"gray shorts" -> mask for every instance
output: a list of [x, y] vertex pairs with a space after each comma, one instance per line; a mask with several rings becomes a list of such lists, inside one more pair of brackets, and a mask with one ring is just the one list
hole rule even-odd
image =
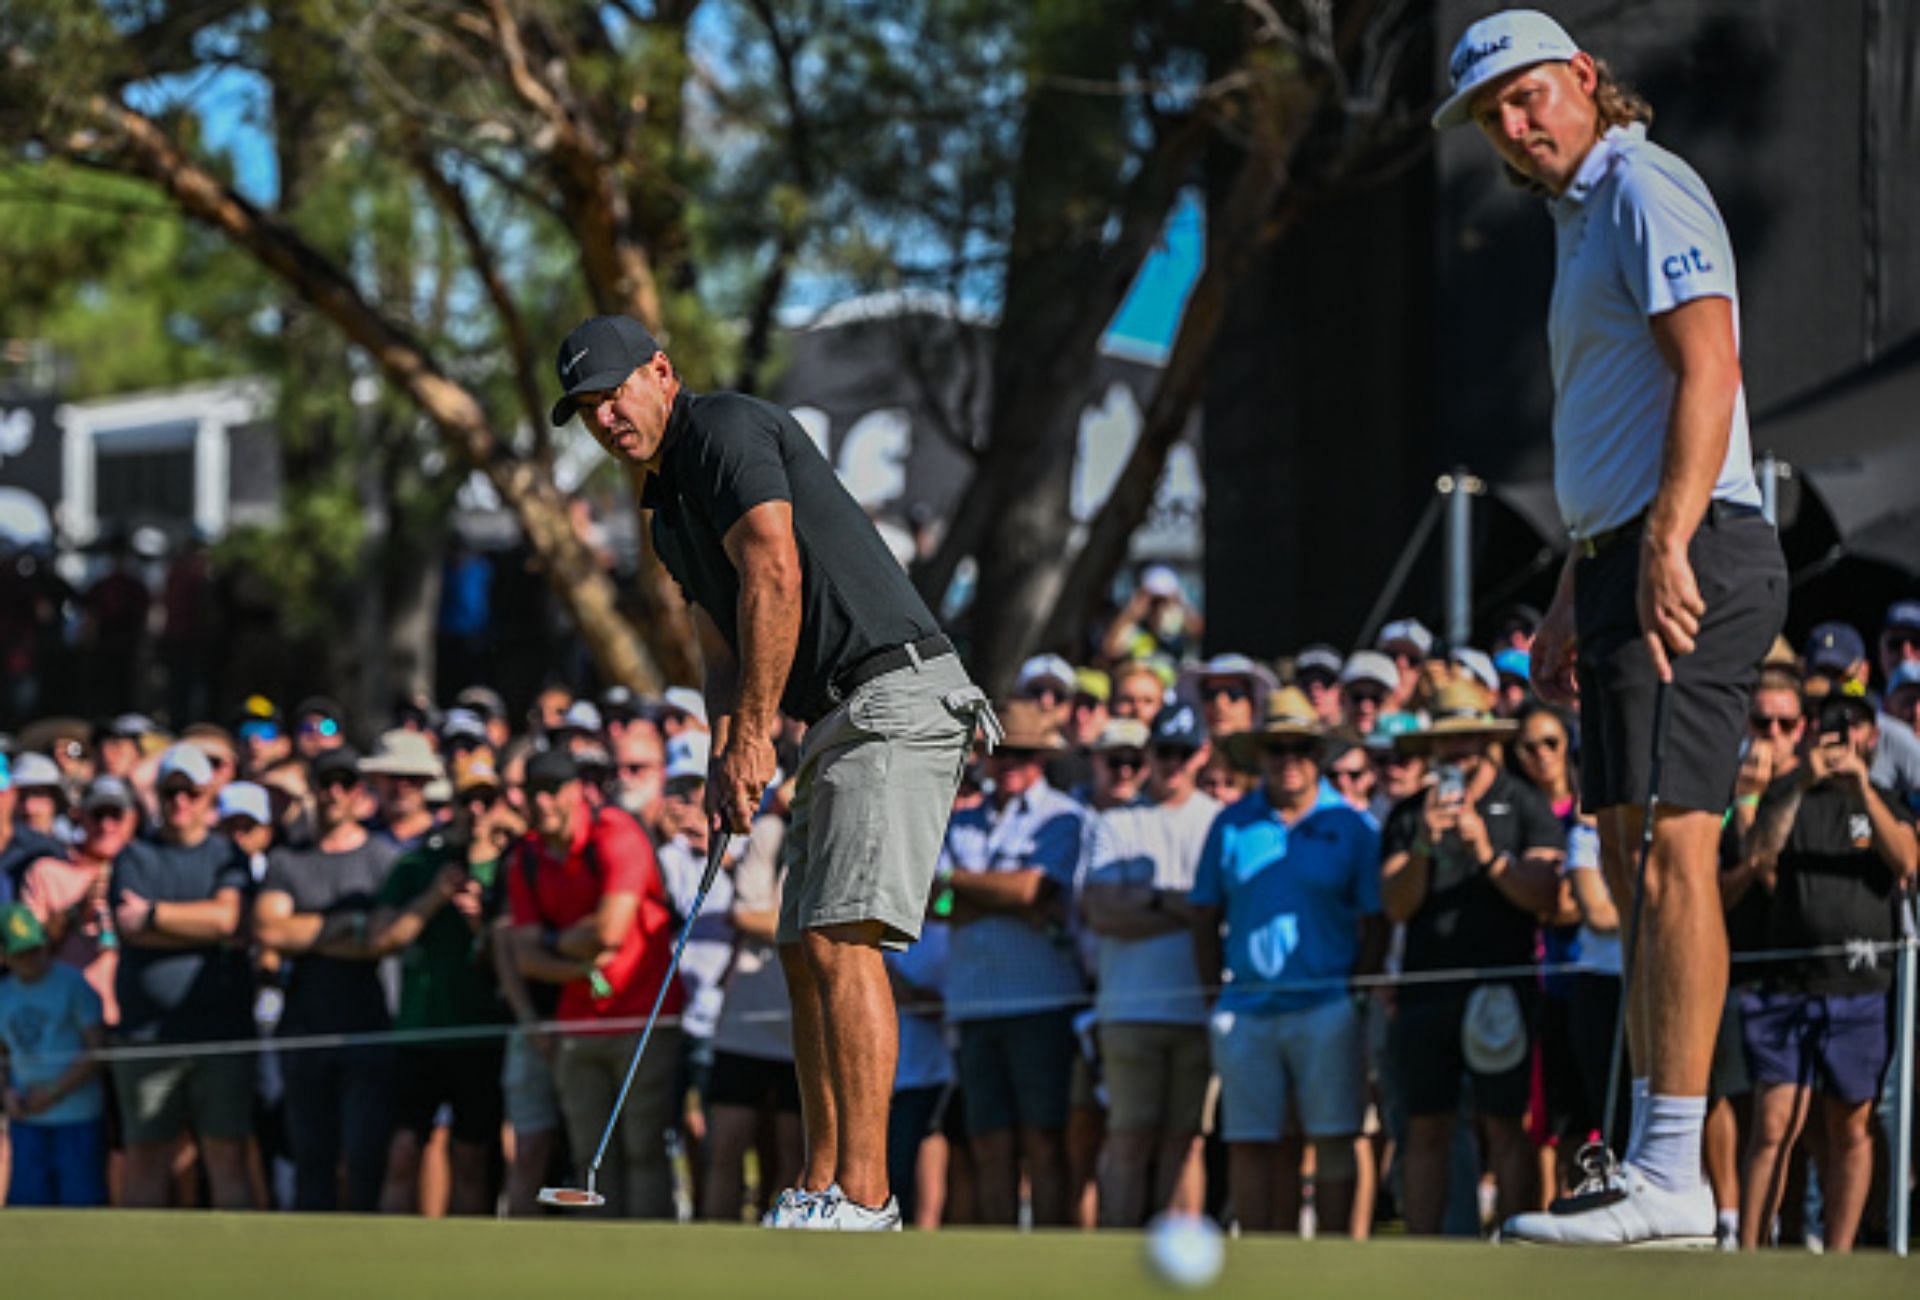
[[1276, 1142], [1293, 1129], [1290, 1119], [1297, 1117], [1299, 1131], [1309, 1138], [1341, 1137], [1361, 1133], [1365, 1114], [1365, 1026], [1354, 1003], [1343, 994], [1313, 1007], [1278, 1013], [1215, 1012], [1211, 1022], [1213, 1061], [1221, 1081], [1225, 1142]]
[[890, 672], [866, 683], [806, 732], [784, 850], [786, 871], [777, 936], [781, 944], [797, 942], [805, 930], [878, 919], [886, 928], [882, 946], [901, 949], [918, 938], [954, 798], [986, 697], [969, 680], [957, 656], [950, 654]]

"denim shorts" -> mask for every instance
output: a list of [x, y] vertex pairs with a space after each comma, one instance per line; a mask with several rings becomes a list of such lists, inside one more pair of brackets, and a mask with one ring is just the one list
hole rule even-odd
[[1278, 1013], [1215, 1011], [1211, 1023], [1214, 1066], [1221, 1079], [1222, 1138], [1227, 1142], [1276, 1142], [1293, 1128], [1288, 1118], [1297, 1116], [1297, 1130], [1312, 1139], [1360, 1134], [1367, 1104], [1364, 1023], [1353, 1001], [1344, 994], [1313, 1007]]

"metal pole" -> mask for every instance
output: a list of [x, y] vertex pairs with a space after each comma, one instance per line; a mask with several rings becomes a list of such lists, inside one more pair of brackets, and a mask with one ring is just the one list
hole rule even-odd
[[1758, 468], [1759, 485], [1762, 497], [1762, 511], [1766, 520], [1777, 527], [1779, 522], [1778, 505], [1780, 466], [1774, 454], [1769, 451], [1763, 455]]
[[1471, 552], [1472, 494], [1479, 484], [1464, 467], [1456, 467], [1449, 486], [1443, 483], [1443, 490], [1448, 491], [1448, 525], [1446, 549], [1446, 597], [1447, 601], [1446, 640], [1451, 649], [1470, 645], [1472, 597]]
[[1911, 1200], [1912, 1145], [1914, 1116], [1916, 964], [1916, 936], [1912, 900], [1906, 900], [1901, 909], [1902, 933], [1896, 964], [1896, 989], [1895, 1014], [1896, 1044], [1894, 1077], [1895, 1099], [1894, 1131], [1891, 1137], [1892, 1166], [1889, 1202], [1889, 1243], [1896, 1256], [1908, 1255]]

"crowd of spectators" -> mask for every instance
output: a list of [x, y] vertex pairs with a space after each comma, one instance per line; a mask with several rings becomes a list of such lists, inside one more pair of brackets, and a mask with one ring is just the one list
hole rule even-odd
[[[919, 945], [887, 959], [902, 1017], [889, 1173], [911, 1221], [1134, 1227], [1165, 1208], [1212, 1212], [1250, 1231], [1470, 1233], [1571, 1187], [1577, 1150], [1603, 1128], [1626, 902], [1609, 893], [1590, 816], [1578, 805], [1578, 724], [1528, 694], [1529, 611], [1517, 610], [1485, 648], [1447, 647], [1411, 618], [1351, 654], [1318, 644], [1273, 662], [1198, 651], [1204, 625], [1172, 572], [1150, 569], [1082, 666], [1050, 654], [1029, 660], [999, 711], [1006, 740], [965, 772]], [[288, 708], [254, 695], [222, 722], [42, 718], [6, 739], [0, 763], [0, 1046], [5, 1049], [8, 1203], [535, 1214], [537, 1188], [574, 1177], [592, 1156], [703, 872], [710, 734], [700, 693], [542, 690], [523, 718], [478, 685], [375, 721], [316, 696]], [[1731, 1243], [1814, 1236], [1843, 1249], [1870, 1227], [1894, 941], [1915, 868], [1914, 807], [1920, 788], [1920, 601], [1890, 609], [1875, 646], [1838, 623], [1772, 655], [1750, 704], [1750, 734], [1725, 832], [1722, 881], [1735, 957], [1704, 1159]], [[608, 1214], [739, 1220], [796, 1177], [802, 1158], [784, 981], [773, 947], [790, 777], [780, 777], [693, 921], [688, 952], [600, 1173]], [[801, 727], [781, 736], [781, 771], [795, 770]], [[1802, 1224], [1811, 1180], [1825, 1218]]]

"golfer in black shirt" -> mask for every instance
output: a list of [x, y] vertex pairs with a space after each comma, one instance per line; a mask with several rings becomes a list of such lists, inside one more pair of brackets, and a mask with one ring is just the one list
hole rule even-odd
[[886, 1176], [886, 1137], [898, 1028], [881, 950], [917, 939], [950, 806], [977, 725], [993, 730], [992, 714], [902, 570], [805, 431], [781, 408], [742, 394], [689, 392], [654, 339], [630, 317], [606, 316], [587, 320], [565, 338], [556, 360], [565, 393], [551, 413], [556, 426], [578, 414], [609, 455], [645, 472], [655, 550], [690, 602], [701, 643], [715, 746], [707, 797], [710, 812], [737, 832], [746, 832], [776, 768], [773, 741], [781, 711], [808, 723], [793, 800], [778, 940], [793, 1004], [793, 1035], [808, 1150], [800, 1186], [783, 1193], [767, 1217], [771, 1226], [856, 1230], [898, 1229], [900, 1219]]

